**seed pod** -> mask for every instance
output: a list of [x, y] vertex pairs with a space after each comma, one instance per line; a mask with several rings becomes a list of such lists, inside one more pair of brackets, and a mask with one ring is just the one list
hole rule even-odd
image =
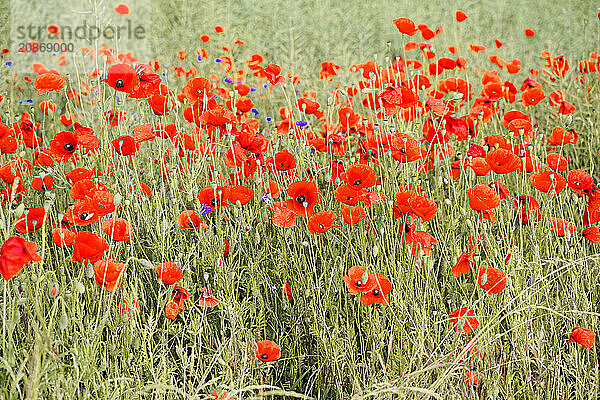
[[64, 331], [68, 326], [69, 324], [69, 320], [66, 314], [64, 312], [59, 320], [59, 325], [60, 329]]

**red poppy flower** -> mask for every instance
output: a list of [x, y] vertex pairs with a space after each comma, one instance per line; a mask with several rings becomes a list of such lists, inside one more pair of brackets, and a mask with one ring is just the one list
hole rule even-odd
[[21, 233], [34, 232], [41, 228], [43, 224], [45, 215], [45, 211], [44, 207], [36, 207], [32, 208], [27, 208], [24, 212], [21, 217], [16, 220], [15, 224], [15, 228]]
[[469, 200], [469, 204], [472, 209], [476, 211], [486, 211], [495, 208], [499, 205], [500, 201], [498, 194], [496, 191], [488, 186], [482, 184], [478, 184], [473, 188], [468, 190], [467, 192]]
[[400, 108], [408, 109], [416, 105], [419, 101], [418, 95], [409, 88], [404, 86], [396, 87], [391, 86], [379, 95], [379, 99], [386, 115], [390, 115], [395, 114], [398, 110]]
[[581, 195], [585, 194], [590, 195], [595, 191], [596, 187], [594, 183], [594, 179], [592, 175], [584, 171], [580, 170], [571, 170], [568, 174], [567, 180], [568, 186], [578, 194]]
[[417, 195], [409, 198], [407, 204], [410, 209], [409, 213], [414, 217], [421, 218], [423, 222], [433, 220], [437, 212], [437, 206], [435, 202], [425, 196], [421, 195]]
[[457, 10], [455, 13], [455, 17], [458, 22], [462, 22], [466, 20], [468, 17], [466, 13], [460, 10]]
[[214, 297], [209, 284], [206, 284], [204, 287], [199, 289], [200, 298], [199, 301], [199, 305], [202, 307], [211, 308], [216, 306], [220, 301]]
[[343, 178], [346, 184], [356, 191], [369, 188], [373, 186], [377, 183], [377, 178], [373, 169], [373, 168], [365, 164], [354, 164], [346, 169], [345, 173], [343, 174]]
[[72, 259], [76, 262], [80, 262], [82, 261], [86, 264], [90, 262], [94, 263], [102, 258], [105, 252], [109, 247], [107, 241], [100, 236], [94, 233], [83, 231], [76, 234], [74, 239]]
[[471, 266], [475, 265], [475, 260], [474, 258], [475, 252], [463, 252], [457, 262], [451, 271], [451, 276], [458, 277], [464, 274], [468, 274], [471, 270]]
[[119, 125], [125, 118], [126, 113], [113, 110], [109, 110], [104, 113], [106, 122], [108, 126], [113, 127], [115, 127]]
[[137, 72], [132, 66], [125, 64], [116, 64], [109, 66], [107, 72], [107, 77], [101, 81], [104, 82], [114, 89], [121, 92], [132, 93], [140, 88], [140, 80]]
[[150, 69], [148, 65], [146, 65], [147, 69], [140, 71], [138, 75], [140, 83], [138, 89], [131, 91], [128, 97], [138, 99], [148, 98], [155, 95], [159, 90], [161, 86], [161, 79], [159, 75], [152, 73], [151, 67]]
[[411, 245], [411, 256], [422, 255], [427, 256], [431, 253], [432, 245], [439, 243], [433, 236], [428, 233], [424, 231], [415, 231], [415, 224], [411, 225], [405, 225], [404, 240], [407, 245]]
[[34, 87], [39, 90], [38, 91], [37, 95], [41, 95], [51, 91], [58, 91], [64, 87], [65, 83], [65, 78], [61, 75], [57, 73], [44, 73], [37, 76], [34, 83]]
[[76, 151], [77, 147], [77, 142], [73, 133], [64, 131], [56, 134], [53, 139], [50, 143], [50, 148], [54, 154], [62, 158], [63, 156], [67, 159]]
[[321, 195], [314, 183], [307, 181], [297, 181], [290, 185], [287, 190], [287, 195], [291, 197], [291, 199], [286, 200], [285, 204], [287, 208], [291, 210], [300, 216], [309, 217], [314, 214], [314, 207], [321, 199]]
[[[147, 102], [152, 109], [154, 114], [160, 116], [168, 116], [171, 110], [175, 107], [175, 103], [173, 99], [174, 92], [164, 85], [162, 83], [159, 88], [151, 97], [147, 99]], [[198, 115], [194, 116], [192, 111], [192, 121], [197, 121], [199, 117]], [[188, 113], [187, 118], [185, 112], [188, 108], [184, 112], [184, 116], [186, 120], [190, 117]]]
[[366, 212], [362, 207], [358, 206], [344, 206], [340, 210], [345, 223], [349, 224], [354, 225], [358, 223], [363, 220], [366, 216]]
[[214, 188], [211, 186], [205, 186], [199, 193], [197, 197], [201, 204], [208, 206], [212, 209], [218, 209], [224, 206], [227, 206], [227, 201], [229, 197], [229, 192], [228, 188], [221, 186], [217, 186]]
[[8, 125], [0, 123], [0, 151], [3, 153], [10, 154], [15, 153], [18, 147], [18, 144], [15, 138], [13, 137], [13, 133]]
[[216, 400], [234, 400], [232, 396], [230, 396], [227, 392], [223, 391], [220, 391], [220, 392], [215, 389], [212, 393], [212, 397]]
[[307, 227], [310, 234], [319, 233], [324, 233], [334, 227], [341, 227], [338, 225], [333, 225], [334, 221], [337, 219], [337, 215], [333, 211], [329, 210], [327, 211], [321, 211], [317, 213], [310, 217], [307, 223]]
[[522, 94], [522, 102], [526, 107], [529, 106], [536, 105], [543, 100], [546, 96], [544, 92], [540, 87], [536, 86], [525, 90]]
[[282, 150], [274, 155], [273, 159], [273, 163], [275, 167], [275, 169], [279, 171], [283, 171], [292, 170], [296, 168], [296, 161], [293, 155], [287, 150]]
[[395, 26], [396, 26], [399, 32], [405, 34], [409, 36], [413, 36], [418, 30], [415, 26], [414, 22], [411, 20], [407, 18], [400, 18], [392, 20]]
[[546, 163], [547, 163], [549, 168], [555, 171], [564, 171], [568, 168], [569, 162], [569, 160], [565, 158], [565, 157], [558, 153], [552, 153], [547, 155], [546, 159]]
[[52, 112], [55, 112], [56, 110], [56, 106], [54, 103], [46, 101], [39, 103], [40, 110], [45, 114], [48, 115]]
[[43, 192], [50, 191], [54, 190], [54, 180], [51, 175], [46, 175], [44, 176], [37, 176], [32, 179], [32, 181], [31, 185], [33, 189]]
[[134, 134], [133, 135], [135, 142], [139, 144], [141, 142], [154, 140], [156, 136], [151, 124], [143, 124], [141, 125], [137, 125], [132, 128]]
[[[350, 186], [346, 184], [340, 186], [335, 190], [334, 195], [337, 200], [344, 204], [352, 206], [358, 204], [359, 200], [360, 202], [359, 196], [359, 192], [355, 190]], [[366, 189], [360, 192], [366, 192]]]
[[196, 213], [192, 210], [188, 210], [181, 213], [177, 218], [177, 224], [179, 229], [190, 230], [194, 230], [202, 228], [207, 229], [208, 227]]
[[67, 179], [73, 183], [83, 179], [90, 180], [94, 176], [100, 176], [100, 174], [95, 168], [91, 170], [83, 168], [76, 168], [66, 173]]
[[79, 226], [87, 226], [97, 221], [101, 217], [96, 211], [95, 205], [92, 200], [85, 200], [80, 200], [75, 203], [72, 211], [70, 210], [67, 211], [67, 218], [72, 225]]
[[264, 340], [256, 343], [257, 349], [256, 347], [255, 354], [257, 359], [263, 362], [267, 362], [274, 361], [279, 359], [281, 355], [281, 350], [279, 346], [274, 342], [270, 340]]
[[148, 185], [143, 182], [140, 182], [128, 185], [129, 192], [133, 194], [136, 193], [140, 194], [146, 197], [150, 197], [152, 193], [151, 189]]
[[138, 143], [135, 140], [133, 136], [127, 135], [122, 135], [110, 142], [115, 150], [118, 154], [125, 156], [129, 156], [134, 155], [138, 151], [139, 147]]
[[522, 119], [513, 119], [508, 125], [508, 129], [513, 132], [513, 137], [525, 137], [527, 141], [533, 139], [534, 133], [532, 124], [530, 120], [526, 119]]
[[96, 182], [86, 178], [75, 181], [69, 192], [70, 197], [75, 200], [91, 199], [96, 191], [98, 190], [98, 186]]
[[593, 243], [596, 244], [600, 243], [600, 228], [597, 226], [594, 226], [586, 228], [582, 231], [582, 236], [589, 240]]
[[570, 233], [574, 233], [577, 231], [577, 227], [568, 221], [564, 220], [564, 219], [552, 217], [551, 220], [551, 226], [554, 233], [561, 237], [567, 236], [567, 231]]
[[547, 137], [547, 141], [550, 146], [562, 146], [566, 144], [577, 144], [579, 137], [577, 133], [573, 129], [566, 130], [559, 127], [555, 127], [552, 132], [551, 136]]
[[114, 7], [114, 11], [122, 15], [128, 15], [130, 11], [129, 7], [127, 5], [123, 4], [118, 4], [118, 5]]
[[497, 294], [503, 291], [506, 285], [506, 278], [504, 274], [501, 270], [485, 265], [481, 265], [479, 270], [477, 274], [478, 278], [478, 283], [480, 287], [487, 291], [488, 294]]
[[518, 171], [521, 167], [522, 163], [519, 157], [510, 151], [503, 148], [499, 148], [491, 151], [486, 155], [486, 160], [490, 166], [493, 171], [499, 174], [504, 174]]
[[523, 225], [531, 225], [536, 223], [540, 220], [541, 216], [539, 211], [540, 207], [539, 203], [533, 197], [521, 195], [517, 197], [514, 201], [515, 206], [517, 207], [517, 213]]
[[373, 281], [373, 286], [370, 290], [363, 293], [360, 299], [361, 304], [366, 305], [380, 304], [384, 306], [389, 306], [389, 301], [388, 296], [391, 291], [392, 287], [391, 283], [388, 278], [384, 275], [377, 273], [373, 274], [369, 274], [369, 281]]
[[284, 284], [282, 288], [282, 296], [284, 299], [291, 300], [293, 299], [292, 289], [291, 285], [287, 284]]
[[12, 128], [15, 137], [21, 140], [26, 147], [32, 148], [37, 147], [41, 145], [41, 138], [35, 135], [41, 124], [32, 122], [28, 113], [23, 113], [20, 118], [20, 122], [16, 122], [12, 124]]
[[556, 172], [550, 171], [543, 171], [538, 173], [530, 175], [531, 181], [533, 186], [538, 190], [544, 193], [553, 192], [558, 195], [566, 186], [567, 182], [562, 175]]
[[270, 194], [271, 198], [275, 198], [279, 197], [280, 191], [280, 187], [278, 183], [272, 180], [266, 181], [263, 185], [264, 192]]
[[410, 207], [409, 203], [410, 199], [419, 195], [420, 193], [420, 188], [416, 186], [415, 190], [409, 183], [405, 188], [400, 184], [400, 191], [395, 195], [396, 199], [394, 206], [394, 218], [397, 219], [406, 214], [412, 211], [412, 207]]
[[114, 195], [106, 190], [96, 190], [91, 199], [93, 205], [96, 212], [97, 212], [100, 218], [115, 211], [116, 207], [115, 204]]
[[258, 70], [254, 74], [257, 76], [266, 78], [273, 86], [281, 82], [285, 82], [285, 78], [283, 76], [279, 76], [281, 72], [281, 67], [275, 64], [268, 64], [267, 67], [263, 68], [259, 66]]
[[35, 262], [42, 261], [41, 257], [37, 253], [37, 248], [36, 244], [17, 236], [12, 236], [5, 241], [0, 249], [0, 273], [6, 281], [8, 281], [19, 273], [27, 263], [31, 261]]
[[491, 168], [484, 157], [476, 157], [471, 160], [471, 162], [468, 166], [473, 170], [476, 176], [486, 176], [491, 170]]
[[272, 213], [273, 211], [272, 220], [275, 226], [286, 228], [292, 227], [296, 225], [296, 220], [298, 216], [295, 212], [284, 206], [282, 206], [280, 202], [276, 202], [272, 204]]
[[350, 129], [355, 129], [360, 122], [361, 118], [360, 114], [355, 113], [350, 107], [343, 107], [338, 110], [339, 123], [342, 127], [344, 132]]
[[190, 80], [183, 89], [182, 92], [187, 100], [193, 105], [199, 101], [206, 101], [205, 98], [209, 100], [215, 96], [214, 93], [209, 92], [212, 87], [212, 83], [207, 79], [202, 77], [198, 77]]
[[465, 308], [460, 308], [452, 312], [449, 316], [450, 322], [454, 324], [454, 328], [456, 332], [462, 331], [466, 334], [471, 332], [478, 327], [479, 323], [477, 319], [474, 315], [475, 314], [474, 310]]
[[595, 333], [589, 329], [580, 327], [574, 327], [568, 341], [571, 342], [575, 342], [583, 346], [588, 349], [594, 346], [595, 340]]
[[346, 285], [347, 289], [349, 293], [354, 295], [360, 292], [367, 292], [372, 290], [377, 284], [374, 274], [370, 274], [366, 268], [362, 266], [352, 266], [348, 271], [348, 275], [343, 277], [342, 278]]
[[321, 80], [332, 80], [332, 76], [334, 76], [337, 74], [337, 70], [341, 67], [332, 62], [322, 62], [321, 65], [321, 70], [319, 76]]
[[166, 304], [164, 312], [166, 318], [171, 319], [176, 318], [179, 312], [185, 310], [184, 301], [192, 295], [187, 290], [181, 287], [177, 286], [173, 288], [173, 290], [170, 299], [170, 301]]
[[70, 247], [74, 244], [76, 233], [66, 228], [58, 227], [52, 228], [52, 239], [53, 243], [62, 248]]
[[225, 124], [231, 124], [235, 123], [236, 119], [235, 115], [224, 106], [222, 105], [218, 105], [204, 111], [200, 117], [198, 121], [201, 125], [219, 127], [223, 128]]
[[119, 241], [130, 241], [132, 231], [130, 223], [125, 219], [113, 217], [103, 222], [101, 229], [106, 235], [110, 236], [112, 240]]
[[250, 202], [254, 196], [254, 190], [242, 185], [236, 185], [228, 187], [228, 199], [232, 204], [236, 204], [239, 200], [240, 205], [244, 205]]
[[115, 262], [107, 260], [99, 260], [94, 263], [94, 271], [96, 282], [99, 286], [104, 287], [109, 291], [113, 291], [120, 283], [120, 278], [125, 269], [125, 264], [123, 263]]
[[468, 371], [466, 374], [466, 378], [465, 383], [467, 386], [471, 387], [475, 390], [474, 386], [475, 387], [476, 387], [480, 379], [481, 373], [480, 373], [476, 371]]
[[182, 279], [184, 275], [181, 269], [177, 264], [170, 262], [166, 262], [158, 265], [156, 269], [159, 277], [166, 285], [171, 285]]

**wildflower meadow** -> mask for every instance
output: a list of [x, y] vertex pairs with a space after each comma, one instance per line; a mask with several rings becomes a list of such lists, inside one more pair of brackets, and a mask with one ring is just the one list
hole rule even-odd
[[30, 2], [0, 1], [0, 283], [0, 399], [600, 399], [600, 350], [595, 336], [600, 328], [600, 112], [600, 5], [593, 1], [369, 1], [262, 0], [250, 1], [135, 0], [127, 3], [97, 0]]

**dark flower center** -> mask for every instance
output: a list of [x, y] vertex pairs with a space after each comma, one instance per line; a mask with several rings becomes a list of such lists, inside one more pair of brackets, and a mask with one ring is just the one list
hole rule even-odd
[[125, 85], [124, 81], [121, 79], [119, 79], [115, 81], [115, 86], [118, 88], [123, 88]]
[[361, 287], [363, 285], [362, 281], [358, 280], [360, 281], [356, 281], [355, 285], [358, 287]]
[[374, 289], [376, 290], [373, 290], [372, 294], [375, 296], [377, 296], [381, 293], [380, 292], [378, 289]]
[[66, 151], [70, 152], [74, 150], [75, 147], [73, 143], [68, 142], [66, 143], [65, 143], [63, 147]]
[[213, 198], [210, 202], [209, 204], [211, 205], [209, 206], [216, 207], [216, 199]]
[[93, 213], [82, 213], [80, 216], [80, 220], [85, 221], [87, 221], [91, 219], [93, 215]]
[[300, 203], [304, 203], [306, 200], [306, 196], [304, 195], [300, 195], [295, 199]]
[[361, 180], [355, 180], [353, 184], [355, 186], [357, 186], [363, 183], [362, 182]]
[[261, 359], [265, 360], [269, 358], [268, 354], [264, 353], [261, 355]]

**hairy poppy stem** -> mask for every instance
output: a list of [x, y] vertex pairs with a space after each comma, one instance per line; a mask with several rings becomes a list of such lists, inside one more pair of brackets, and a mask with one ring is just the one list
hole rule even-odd
[[7, 282], [8, 281], [4, 280], [3, 291], [3, 305], [2, 310], [3, 308], [2, 315], [3, 313], [2, 320], [3, 320], [2, 327], [2, 331], [3, 349], [6, 349], [6, 312], [7, 306], [6, 308], [7, 287]]

